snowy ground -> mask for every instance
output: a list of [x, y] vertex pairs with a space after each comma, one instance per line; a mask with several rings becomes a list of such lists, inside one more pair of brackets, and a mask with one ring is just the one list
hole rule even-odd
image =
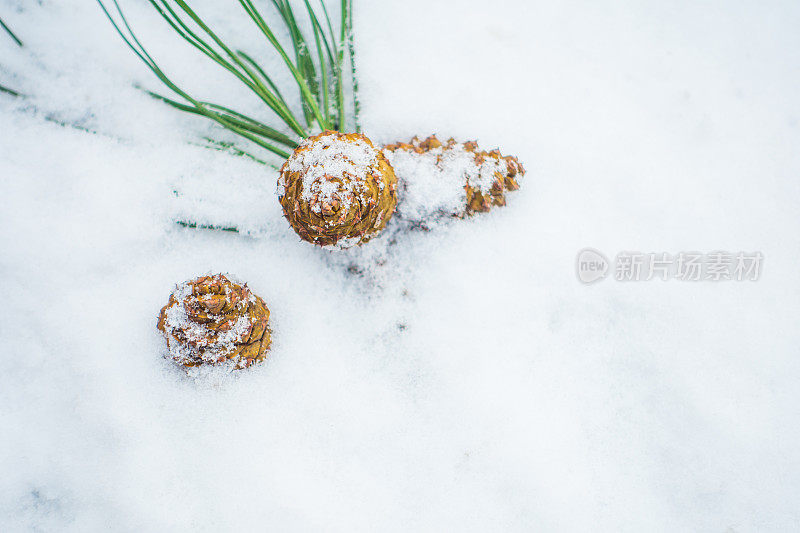
[[[3, 299], [0, 321], [0, 530], [291, 530], [788, 531], [800, 529], [800, 333], [800, 219], [800, 6], [796, 3], [668, 2], [624, 5], [612, 2], [356, 2], [355, 19], [365, 132], [380, 143], [436, 132], [520, 156], [529, 173], [507, 208], [434, 230], [402, 235], [380, 268], [368, 259], [329, 255], [299, 241], [280, 217], [272, 169], [192, 144], [214, 128], [148, 98], [132, 85], [159, 86], [116, 36], [93, 2], [0, 0], [0, 15], [28, 46], [21, 50], [0, 34], [0, 82], [31, 96], [23, 101], [0, 94], [0, 265]], [[154, 319], [176, 282], [217, 270], [243, 278], [272, 308], [275, 345], [266, 364], [234, 375], [191, 379], [164, 359]], [[587, 245], [605, 252], [761, 251], [766, 259], [757, 282], [602, 282], [586, 287], [575, 278], [574, 256]], [[205, 81], [210, 97], [238, 88], [170, 35], [143, 0], [122, 2], [142, 37], [180, 79]], [[254, 33], [229, 31], [241, 16], [238, 7], [208, 0], [202, 12], [244, 45], [259, 46]], [[251, 236], [180, 228], [173, 221], [186, 216], [253, 228]], [[58, 125], [61, 120], [96, 132]], [[242, 107], [259, 109], [242, 95]]]

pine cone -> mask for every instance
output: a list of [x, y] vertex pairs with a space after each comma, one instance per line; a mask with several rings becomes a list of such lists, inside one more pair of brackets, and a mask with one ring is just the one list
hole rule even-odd
[[279, 197], [285, 216], [295, 231], [302, 239], [317, 245], [341, 249], [365, 243], [384, 228], [391, 217], [397, 203], [397, 182], [393, 169], [383, 154], [366, 136], [356, 133], [345, 134], [333, 131], [326, 131], [303, 141], [283, 165], [278, 183]]
[[212, 275], [181, 283], [170, 296], [168, 303], [161, 309], [157, 326], [164, 334], [171, 358], [177, 363], [189, 367], [205, 364], [229, 364], [236, 369], [245, 368], [264, 359], [271, 342], [271, 335], [268, 325], [270, 312], [261, 298], [253, 294], [246, 285], [242, 286], [232, 282], [223, 274]]
[[[422, 141], [415, 137], [408, 143], [400, 142], [384, 146], [384, 153], [390, 161], [400, 181], [409, 189], [416, 187], [422, 190], [432, 185], [418, 181], [433, 173], [445, 186], [440, 210], [451, 210], [453, 215], [461, 215], [489, 211], [492, 206], [502, 206], [506, 205], [505, 192], [519, 189], [518, 178], [526, 172], [515, 156], [502, 156], [499, 150], [481, 151], [475, 141], [457, 143], [452, 137], [445, 145], [434, 134]], [[455, 200], [446, 197], [454, 192], [445, 188], [449, 182], [463, 190]], [[408, 190], [409, 196], [414, 196], [414, 190]], [[435, 199], [427, 202], [435, 204]]]

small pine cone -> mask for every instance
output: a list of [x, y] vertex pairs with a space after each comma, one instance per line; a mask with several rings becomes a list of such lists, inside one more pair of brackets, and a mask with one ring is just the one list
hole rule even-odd
[[270, 312], [261, 298], [253, 294], [247, 286], [234, 283], [221, 274], [202, 277], [180, 284], [170, 296], [168, 303], [161, 310], [157, 326], [166, 338], [170, 358], [179, 364], [190, 367], [206, 364], [228, 364], [237, 369], [245, 368], [264, 359], [271, 342], [271, 335], [268, 325]]
[[365, 243], [384, 228], [391, 217], [397, 203], [397, 181], [394, 171], [382, 152], [364, 135], [356, 133], [345, 134], [333, 131], [326, 131], [303, 141], [283, 165], [278, 183], [279, 197], [285, 216], [297, 234], [304, 240], [319, 246], [342, 249]]
[[[428, 174], [434, 176], [444, 185], [435, 190], [443, 190], [438, 210], [461, 216], [475, 212], [489, 211], [492, 206], [502, 206], [506, 204], [505, 192], [517, 190], [519, 186], [518, 178], [526, 172], [515, 156], [502, 156], [499, 150], [481, 151], [476, 142], [457, 143], [452, 137], [445, 144], [433, 135], [423, 140], [415, 137], [408, 143], [402, 142], [385, 145], [384, 152], [392, 164], [399, 179], [404, 185], [408, 196], [413, 197], [415, 191], [409, 189], [417, 188], [421, 191], [434, 190], [430, 183], [421, 183], [420, 180], [428, 178]], [[463, 190], [455, 201], [447, 198], [448, 192], [446, 188], [448, 183]], [[433, 205], [437, 200], [426, 200]], [[421, 171], [427, 175], [418, 176]]]

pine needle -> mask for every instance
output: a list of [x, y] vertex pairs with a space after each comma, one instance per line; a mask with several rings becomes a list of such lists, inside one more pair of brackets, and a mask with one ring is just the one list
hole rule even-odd
[[[23, 47], [23, 43], [0, 18], [0, 26], [12, 39], [19, 47]], [[0, 92], [8, 94], [15, 97], [22, 97], [22, 94], [12, 89], [2, 85], [0, 85]]]
[[180, 226], [185, 228], [194, 229], [200, 229], [236, 233], [240, 233], [240, 231], [237, 227], [231, 226], [219, 226], [207, 224], [199, 224], [195, 222], [179, 220], [175, 221], [175, 223]]
[[0, 19], [0, 26], [15, 42], [18, 46], [22, 47], [23, 43], [12, 31], [3, 21], [4, 20]]
[[0, 85], [0, 92], [2, 92], [10, 95], [16, 97], [22, 97], [21, 93], [9, 88], [2, 85]]
[[[223, 127], [281, 157], [288, 157], [287, 149], [294, 149], [301, 140], [309, 135], [308, 127], [316, 130], [335, 129], [343, 132], [347, 125], [343, 75], [345, 58], [344, 49], [348, 47], [348, 60], [353, 61], [351, 20], [352, 8], [350, 0], [341, 0], [341, 24], [338, 42], [324, 1], [320, 0], [323, 16], [319, 16], [308, 0], [302, 0], [313, 33], [311, 42], [304, 35], [290, 0], [270, 0], [277, 13], [276, 20], [284, 25], [291, 41], [290, 53], [279, 40], [272, 26], [252, 0], [237, 0], [247, 16], [282, 60], [294, 80], [300, 96], [300, 114], [295, 114], [270, 74], [247, 52], [233, 49], [190, 5], [189, 0], [147, 0], [160, 16], [180, 38], [237, 79], [258, 97], [279, 118], [280, 124], [270, 124], [255, 119], [228, 106], [204, 101], [192, 96], [189, 91], [177, 85], [162, 69], [141, 43], [131, 28], [117, 0], [96, 0], [125, 43], [177, 98], [170, 98], [148, 90], [150, 95], [181, 111], [208, 118]], [[106, 8], [104, 1], [114, 4], [115, 16]], [[357, 90], [354, 65], [352, 66], [353, 90]], [[358, 113], [358, 100], [353, 94], [354, 114]], [[358, 128], [357, 116], [353, 116], [353, 124]]]

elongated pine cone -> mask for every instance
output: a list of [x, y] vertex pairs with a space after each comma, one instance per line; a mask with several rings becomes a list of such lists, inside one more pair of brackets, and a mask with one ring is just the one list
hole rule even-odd
[[366, 136], [356, 133], [345, 134], [329, 130], [304, 140], [282, 166], [278, 185], [279, 199], [285, 216], [297, 234], [304, 240], [320, 246], [342, 249], [365, 243], [383, 229], [393, 214], [397, 201], [397, 181], [394, 171], [384, 155]]
[[402, 142], [385, 145], [384, 151], [404, 188], [402, 192], [405, 205], [398, 209], [411, 218], [424, 217], [426, 209], [435, 206], [439, 212], [461, 216], [475, 212], [489, 211], [492, 206], [504, 206], [506, 202], [505, 192], [519, 189], [518, 179], [526, 172], [515, 156], [502, 156], [499, 150], [481, 151], [475, 141], [460, 143], [451, 138], [443, 144], [434, 134], [421, 141], [415, 136], [409, 143]]
[[157, 326], [164, 334], [168, 346], [170, 358], [179, 364], [189, 367], [201, 365], [229, 364], [236, 369], [245, 368], [264, 359], [271, 342], [271, 335], [268, 325], [270, 312], [261, 298], [253, 294], [247, 286], [234, 283], [221, 273], [197, 278], [178, 285], [166, 304], [161, 310]]

